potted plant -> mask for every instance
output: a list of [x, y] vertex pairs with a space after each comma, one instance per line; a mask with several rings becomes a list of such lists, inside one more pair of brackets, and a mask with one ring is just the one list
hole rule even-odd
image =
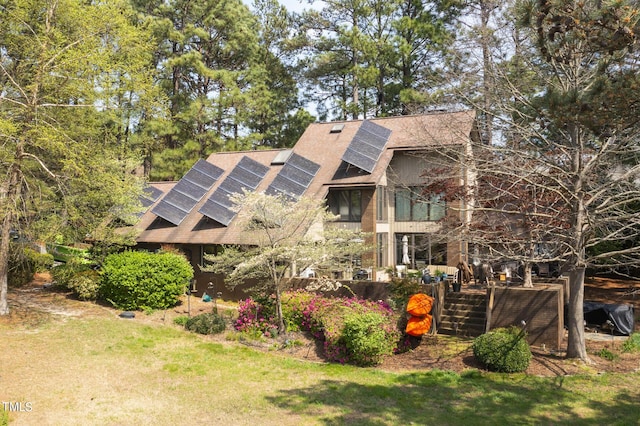
[[434, 272], [435, 281], [438, 282], [443, 281], [445, 278], [446, 280], [446, 274], [442, 271], [438, 269], [437, 268]]

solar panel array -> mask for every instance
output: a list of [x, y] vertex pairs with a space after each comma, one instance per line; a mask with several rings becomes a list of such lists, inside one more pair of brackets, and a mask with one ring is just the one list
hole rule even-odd
[[152, 210], [153, 213], [175, 225], [179, 225], [187, 215], [209, 190], [224, 172], [222, 169], [206, 161], [201, 159], [188, 172], [167, 194]]
[[319, 169], [319, 165], [297, 154], [293, 153], [284, 165], [276, 177], [266, 190], [267, 195], [284, 194], [291, 197], [296, 198], [300, 197], [306, 190]]
[[236, 214], [232, 209], [233, 205], [229, 197], [233, 194], [241, 193], [243, 188], [249, 190], [255, 190], [266, 174], [269, 168], [253, 160], [245, 155], [199, 210], [200, 213], [226, 226], [227, 227]]
[[372, 173], [392, 131], [365, 119], [360, 127], [343, 156], [342, 160], [367, 172]]
[[154, 204], [164, 193], [164, 192], [157, 188], [152, 186], [146, 186], [143, 190], [143, 194], [139, 198], [139, 200], [143, 206], [143, 207], [147, 208]]

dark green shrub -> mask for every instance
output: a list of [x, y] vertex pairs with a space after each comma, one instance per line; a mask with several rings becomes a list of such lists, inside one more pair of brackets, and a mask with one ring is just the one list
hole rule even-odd
[[393, 330], [387, 326], [388, 322], [386, 318], [380, 314], [375, 312], [369, 312], [361, 314], [350, 314], [344, 320], [344, 326], [342, 334], [348, 353], [351, 362], [360, 366], [368, 366], [380, 364], [384, 355], [391, 355], [396, 345], [398, 336]]
[[640, 351], [640, 333], [632, 333], [629, 337], [622, 345], [622, 351], [625, 352], [636, 352]]
[[473, 343], [472, 347], [475, 358], [486, 366], [491, 371], [512, 373], [525, 371], [528, 367], [532, 356], [529, 346], [525, 339], [526, 333], [515, 326], [508, 328], [501, 328], [493, 330], [476, 338]]
[[185, 324], [185, 328], [190, 331], [205, 335], [222, 333], [225, 329], [226, 325], [223, 317], [218, 314], [212, 313], [205, 313], [189, 318]]
[[77, 273], [70, 278], [68, 282], [68, 288], [74, 292], [80, 300], [97, 300], [100, 286], [100, 277], [97, 271], [89, 269], [89, 270], [82, 271]]
[[111, 303], [119, 309], [127, 310], [148, 309], [165, 309], [176, 304], [179, 296], [183, 294], [194, 274], [192, 266], [184, 256], [171, 252], [152, 253], [141, 251], [126, 251], [118, 254], [112, 254], [106, 257], [101, 270], [101, 285], [99, 294], [101, 298]]

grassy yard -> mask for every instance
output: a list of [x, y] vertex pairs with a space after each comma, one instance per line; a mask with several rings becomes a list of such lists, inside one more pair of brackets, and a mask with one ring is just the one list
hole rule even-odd
[[[340, 424], [385, 425], [413, 424], [440, 425], [529, 424], [640, 425], [640, 371], [632, 374], [543, 378], [520, 375], [487, 374], [473, 371], [461, 375], [442, 371], [392, 373], [346, 366], [311, 363], [262, 352], [234, 343], [218, 343], [171, 326], [153, 325], [105, 316], [96, 318], [76, 318], [23, 327], [0, 325], [0, 401], [15, 404], [8, 414], [9, 424], [22, 425], [152, 424], [157, 425], [336, 425]], [[23, 411], [16, 411], [18, 401]]]

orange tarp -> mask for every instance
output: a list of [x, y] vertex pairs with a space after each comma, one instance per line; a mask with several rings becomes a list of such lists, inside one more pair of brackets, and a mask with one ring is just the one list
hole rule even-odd
[[419, 317], [415, 316], [411, 316], [408, 321], [406, 328], [406, 333], [413, 336], [420, 336], [426, 333], [430, 330], [432, 322], [432, 316], [428, 314], [425, 316]]
[[430, 314], [433, 304], [434, 298], [425, 294], [419, 293], [410, 297], [407, 306], [407, 312], [411, 315], [421, 317]]

